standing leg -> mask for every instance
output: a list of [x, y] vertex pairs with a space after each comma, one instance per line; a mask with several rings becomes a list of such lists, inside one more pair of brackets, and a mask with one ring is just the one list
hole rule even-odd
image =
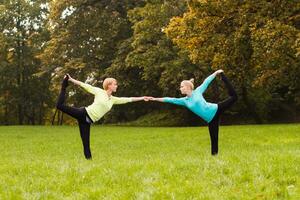
[[90, 150], [90, 124], [86, 122], [78, 120], [79, 128], [82, 142], [83, 146], [84, 154], [86, 159], [92, 159], [91, 151]]
[[230, 97], [223, 101], [219, 103], [218, 104], [218, 109], [215, 116], [212, 120], [208, 125], [209, 126], [209, 130], [211, 142], [211, 154], [213, 155], [217, 155], [218, 153], [218, 141], [220, 114], [221, 114], [230, 107], [237, 101], [237, 95], [234, 89], [228, 80], [224, 73], [221, 73], [221, 77], [224, 83]]
[[210, 123], [208, 124], [210, 136], [211, 142], [211, 154], [213, 155], [217, 155], [218, 153], [218, 141], [219, 125], [219, 119], [218, 112], [216, 115]]

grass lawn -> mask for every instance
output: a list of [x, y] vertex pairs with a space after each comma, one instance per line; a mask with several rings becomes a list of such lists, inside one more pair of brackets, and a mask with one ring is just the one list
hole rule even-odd
[[230, 199], [244, 200], [249, 199], [264, 199], [268, 200], [281, 199], [300, 200], [300, 124], [289, 125], [233, 126], [221, 126], [219, 138], [219, 156], [210, 156], [210, 142], [207, 127], [164, 128], [115, 127], [91, 126], [91, 146], [93, 157], [92, 162], [84, 159], [78, 127], [74, 126], [0, 126], [0, 199], [61, 199], [188, 199], [211, 199], [215, 200]]

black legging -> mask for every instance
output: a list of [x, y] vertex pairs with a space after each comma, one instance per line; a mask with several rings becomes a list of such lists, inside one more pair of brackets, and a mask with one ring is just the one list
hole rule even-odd
[[64, 79], [58, 99], [57, 104], [57, 109], [58, 109], [76, 119], [77, 119], [79, 127], [80, 133], [81, 138], [83, 146], [85, 158], [88, 159], [92, 159], [92, 157], [90, 149], [90, 123], [87, 122], [86, 119], [88, 116], [85, 108], [83, 107], [77, 108], [64, 105], [65, 100], [65, 96], [67, 84], [68, 79]]
[[237, 95], [234, 89], [227, 78], [224, 74], [225, 73], [221, 73], [221, 78], [225, 84], [225, 86], [228, 91], [229, 97], [223, 101], [219, 103], [218, 104], [218, 109], [214, 117], [210, 123], [208, 124], [211, 142], [211, 154], [214, 155], [218, 154], [218, 141], [219, 123], [220, 115], [230, 107], [237, 101]]

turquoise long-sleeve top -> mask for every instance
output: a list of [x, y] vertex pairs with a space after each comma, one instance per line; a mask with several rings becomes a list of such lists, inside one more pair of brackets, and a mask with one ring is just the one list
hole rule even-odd
[[216, 113], [218, 108], [218, 105], [214, 103], [210, 103], [205, 100], [203, 96], [203, 94], [207, 88], [214, 79], [216, 75], [212, 74], [206, 78], [201, 85], [194, 90], [193, 91], [191, 96], [189, 98], [188, 96], [181, 98], [173, 98], [167, 97], [163, 98], [163, 102], [170, 103], [186, 107], [203, 119], [208, 123], [212, 120]]

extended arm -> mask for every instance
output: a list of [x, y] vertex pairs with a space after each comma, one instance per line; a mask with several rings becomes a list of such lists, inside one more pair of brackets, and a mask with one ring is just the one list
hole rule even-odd
[[184, 98], [177, 98], [166, 97], [162, 98], [152, 98], [149, 100], [162, 102], [166, 103], [170, 103], [172, 104], [184, 106], [185, 105]]
[[196, 88], [196, 91], [198, 91], [202, 93], [204, 93], [212, 81], [213, 81], [217, 74], [224, 72], [222, 71], [224, 70], [218, 70], [216, 71], [212, 74], [206, 78], [200, 86]]
[[98, 88], [82, 82], [72, 78], [68, 73], [67, 76], [69, 76], [69, 81], [75, 84], [76, 85], [80, 86], [81, 87], [88, 92], [92, 94], [95, 94], [97, 89], [98, 89]]

